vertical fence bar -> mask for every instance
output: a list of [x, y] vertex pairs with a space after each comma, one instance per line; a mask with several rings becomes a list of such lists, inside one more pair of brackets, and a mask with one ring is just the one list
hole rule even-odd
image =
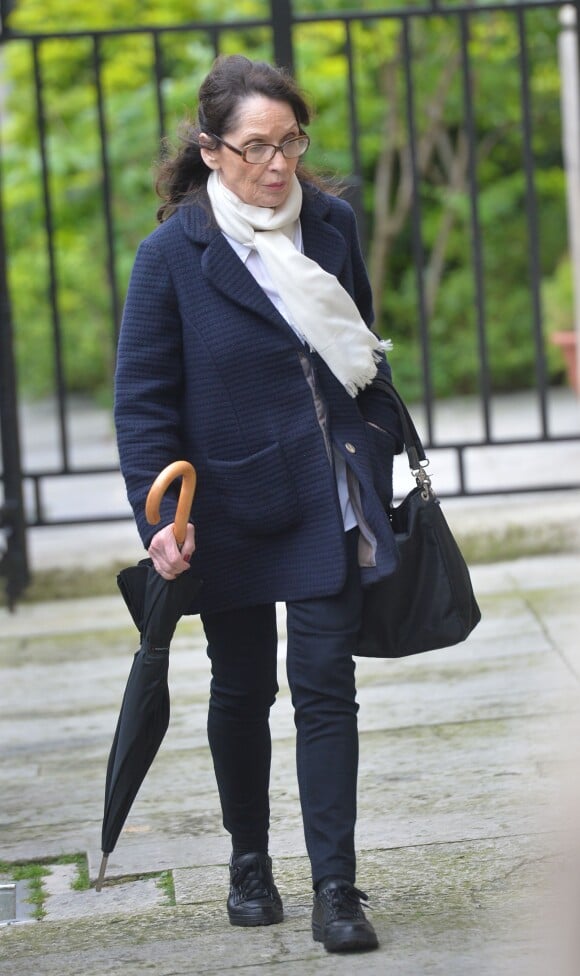
[[220, 51], [220, 30], [216, 27], [211, 27], [208, 32], [210, 39], [214, 49], [214, 57], [218, 58]]
[[360, 147], [360, 128], [358, 120], [354, 63], [351, 22], [345, 21], [345, 29], [346, 35], [345, 52], [347, 60], [348, 74], [348, 99], [352, 165], [353, 175], [360, 187], [362, 180], [362, 169]]
[[14, 6], [14, 0], [0, 0], [0, 39], [5, 39], [8, 37], [9, 31], [7, 24], [7, 20], [10, 13]]
[[349, 192], [348, 197], [355, 210], [362, 244], [366, 250], [366, 226], [362, 188], [362, 167], [360, 149], [360, 129], [358, 117], [351, 24], [350, 20], [345, 20], [345, 53], [347, 61], [347, 89], [349, 116], [349, 122], [351, 157], [352, 162], [351, 175], [348, 181]]
[[294, 75], [295, 66], [292, 33], [293, 14], [292, 9], [292, 0], [270, 0], [273, 36], [274, 58], [277, 65], [285, 68]]
[[13, 609], [14, 603], [29, 583], [30, 578], [28, 561], [22, 481], [16, 373], [11, 309], [9, 297], [3, 214], [3, 195], [0, 169], [0, 434], [2, 450], [2, 466], [3, 500], [0, 506], [0, 526], [5, 538], [5, 551], [0, 554], [0, 574], [6, 577], [6, 594], [9, 607]]
[[486, 336], [486, 319], [482, 244], [478, 202], [479, 198], [479, 191], [476, 154], [477, 146], [476, 126], [474, 117], [472, 72], [469, 51], [470, 38], [468, 16], [460, 13], [459, 19], [462, 70], [464, 114], [468, 140], [468, 175], [471, 233], [476, 306], [476, 322], [478, 343], [480, 388], [482, 396], [482, 406], [485, 436], [485, 440], [489, 442], [491, 435], [490, 413], [491, 388]]
[[166, 135], [166, 119], [163, 92], [164, 66], [164, 60], [159, 31], [152, 32], [154, 60], [155, 88], [158, 122], [159, 141], [162, 142]]
[[547, 410], [547, 375], [542, 324], [542, 313], [540, 287], [541, 277], [541, 265], [539, 251], [539, 229], [532, 141], [532, 126], [530, 74], [524, 11], [518, 8], [516, 15], [519, 43], [520, 95], [522, 111], [523, 156], [526, 190], [526, 209], [529, 232], [529, 266], [530, 288], [532, 300], [532, 321], [535, 350], [535, 367], [539, 404], [542, 436], [547, 439], [548, 433]]
[[422, 233], [422, 211], [420, 193], [420, 179], [417, 158], [417, 137], [415, 117], [414, 83], [412, 65], [412, 50], [410, 38], [410, 26], [409, 17], [404, 16], [402, 20], [402, 44], [406, 94], [406, 104], [413, 192], [412, 213], [412, 234], [421, 345], [421, 355], [426, 416], [427, 438], [429, 444], [433, 443], [433, 393], [430, 362], [430, 347], [424, 276], [425, 257]]
[[54, 367], [57, 403], [60, 452], [62, 469], [66, 472], [69, 468], [69, 450], [66, 411], [66, 387], [63, 364], [62, 339], [62, 330], [59, 303], [57, 270], [54, 237], [54, 223], [50, 187], [47, 145], [46, 117], [44, 101], [44, 92], [39, 50], [40, 42], [35, 39], [32, 44], [38, 137], [41, 161], [42, 184], [49, 269], [49, 295], [51, 307], [54, 351]]
[[116, 276], [115, 242], [114, 235], [114, 222], [112, 206], [112, 195], [108, 146], [108, 137], [102, 76], [101, 41], [96, 33], [93, 37], [93, 67], [96, 91], [102, 179], [102, 193], [105, 225], [107, 256], [107, 274], [110, 292], [114, 347], [116, 347], [120, 325], [120, 304]]

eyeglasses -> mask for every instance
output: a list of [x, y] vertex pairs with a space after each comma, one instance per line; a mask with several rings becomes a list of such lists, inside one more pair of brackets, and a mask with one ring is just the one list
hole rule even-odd
[[286, 159], [292, 159], [303, 156], [310, 146], [310, 137], [304, 134], [287, 140], [280, 145], [266, 144], [252, 144], [242, 149], [237, 148], [218, 136], [213, 136], [216, 140], [241, 157], [247, 164], [262, 164], [271, 161], [279, 150]]

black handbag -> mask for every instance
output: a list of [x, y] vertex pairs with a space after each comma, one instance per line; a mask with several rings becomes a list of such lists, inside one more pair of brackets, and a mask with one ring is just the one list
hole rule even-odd
[[401, 419], [405, 447], [411, 471], [417, 485], [397, 507], [388, 510], [401, 562], [393, 574], [364, 590], [362, 621], [355, 654], [360, 656], [396, 658], [454, 645], [466, 639], [481, 618], [481, 613], [474, 595], [468, 568], [444, 516], [426, 470], [427, 461], [421, 441], [405, 404], [393, 385], [381, 378], [374, 381], [374, 386], [383, 389], [396, 405]]

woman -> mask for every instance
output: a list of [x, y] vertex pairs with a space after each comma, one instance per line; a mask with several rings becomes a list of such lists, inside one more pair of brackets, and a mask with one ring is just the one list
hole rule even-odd
[[[358, 749], [354, 664], [363, 586], [391, 573], [396, 565], [395, 545], [385, 510], [392, 496], [392, 455], [401, 448], [397, 412], [372, 382], [377, 373], [390, 376], [381, 345], [371, 330], [371, 293], [359, 246], [354, 215], [348, 204], [322, 190], [300, 167], [308, 145], [309, 107], [291, 77], [267, 64], [233, 56], [218, 59], [199, 90], [198, 123], [190, 127], [180, 153], [163, 164], [158, 187], [164, 197], [159, 226], [139, 247], [129, 288], [119, 344], [115, 407], [121, 465], [141, 536], [158, 572], [168, 580], [189, 569], [205, 582], [198, 602], [212, 668], [208, 731], [225, 826], [233, 839], [227, 912], [233, 925], [265, 925], [282, 921], [283, 910], [268, 856], [270, 744], [269, 711], [276, 697], [276, 601], [287, 605], [287, 670], [297, 728], [297, 766], [303, 822], [314, 887], [313, 936], [330, 951], [373, 949], [378, 939], [360, 904], [367, 897], [355, 887], [354, 838]], [[153, 532], [144, 519], [144, 501], [153, 479], [165, 465], [181, 457], [193, 462], [199, 481], [186, 540], [180, 552], [172, 535], [175, 499], [165, 496], [161, 530]]]

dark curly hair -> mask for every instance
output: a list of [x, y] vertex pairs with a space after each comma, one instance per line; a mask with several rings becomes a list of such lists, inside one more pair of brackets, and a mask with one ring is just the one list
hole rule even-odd
[[[241, 55], [219, 56], [199, 89], [197, 119], [183, 121], [178, 131], [181, 144], [174, 154], [163, 159], [159, 165], [155, 187], [163, 202], [157, 213], [158, 220], [163, 221], [173, 213], [178, 206], [205, 194], [205, 188], [210, 171], [201, 157], [199, 138], [201, 132], [222, 136], [235, 126], [238, 107], [246, 97], [257, 94], [289, 104], [301, 129], [311, 121], [311, 108], [289, 72], [262, 61], [252, 61]], [[303, 176], [306, 172], [301, 166], [297, 174]], [[308, 173], [308, 179], [312, 182], [313, 176]]]

